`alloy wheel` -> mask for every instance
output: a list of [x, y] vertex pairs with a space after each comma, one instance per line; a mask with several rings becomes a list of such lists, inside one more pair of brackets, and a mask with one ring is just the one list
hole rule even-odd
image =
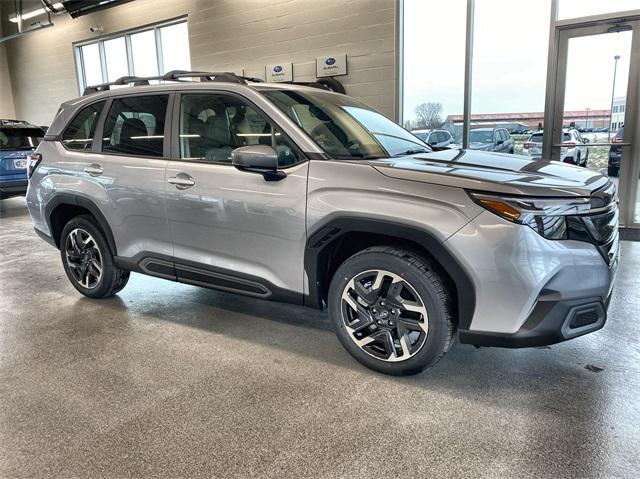
[[69, 233], [66, 239], [65, 246], [65, 256], [71, 273], [76, 282], [86, 289], [92, 289], [98, 286], [102, 277], [103, 271], [103, 263], [101, 253], [93, 237], [86, 231], [80, 228], [76, 228]]
[[424, 303], [416, 291], [404, 278], [385, 270], [369, 270], [356, 275], [348, 282], [343, 291], [341, 304], [342, 318], [350, 338], [359, 347], [368, 354], [380, 360], [391, 362], [405, 361], [415, 355], [424, 346], [428, 333], [428, 314]]

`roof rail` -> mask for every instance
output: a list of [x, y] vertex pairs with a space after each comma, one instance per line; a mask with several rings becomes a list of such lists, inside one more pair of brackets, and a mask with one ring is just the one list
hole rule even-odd
[[25, 125], [30, 125], [30, 123], [26, 121], [22, 120], [10, 119], [0, 119], [0, 125], [12, 125], [16, 124]]
[[232, 72], [204, 72], [177, 70], [173, 70], [162, 75], [147, 77], [125, 76], [111, 82], [97, 85], [89, 86], [83, 91], [83, 96], [103, 91], [109, 90], [111, 86], [126, 85], [133, 83], [133, 86], [139, 86], [148, 85], [151, 80], [165, 81], [181, 81], [186, 78], [198, 78], [202, 81], [219, 81], [245, 84], [249, 81], [254, 82], [261, 82], [261, 79], [249, 77], [239, 76]]

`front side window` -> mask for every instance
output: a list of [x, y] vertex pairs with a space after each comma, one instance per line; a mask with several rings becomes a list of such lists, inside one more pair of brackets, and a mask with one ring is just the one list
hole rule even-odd
[[189, 94], [182, 96], [181, 102], [179, 136], [180, 154], [181, 159], [225, 163], [231, 163], [231, 152], [238, 147], [257, 145], [271, 145], [278, 153], [278, 166], [282, 168], [298, 163], [299, 156], [288, 140], [267, 121], [265, 117], [237, 97], [218, 94]]
[[398, 156], [411, 153], [432, 151], [427, 145], [415, 136], [382, 115], [349, 97], [320, 91], [263, 89], [261, 93], [295, 122], [332, 158], [348, 160], [357, 159], [369, 159]]
[[149, 95], [114, 99], [112, 105], [105, 121], [103, 136], [102, 151], [128, 155], [155, 157], [163, 157], [164, 133], [164, 126], [168, 100], [168, 95]]
[[83, 108], [79, 113], [78, 113], [65, 130], [62, 136], [62, 143], [67, 149], [76, 150], [91, 150], [93, 143], [93, 139], [98, 120], [105, 103], [104, 101]]
[[41, 129], [35, 128], [0, 128], [0, 151], [4, 151], [27, 150], [36, 148], [43, 139], [44, 133]]

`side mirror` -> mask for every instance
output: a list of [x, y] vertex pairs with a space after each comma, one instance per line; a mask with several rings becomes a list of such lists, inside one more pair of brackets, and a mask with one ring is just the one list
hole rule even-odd
[[583, 141], [585, 144], [590, 142], [591, 141], [587, 138], [583, 138]]
[[501, 145], [505, 142], [502, 140], [497, 140], [496, 144], [499, 145]]
[[267, 181], [276, 181], [282, 179], [287, 175], [283, 172], [278, 170], [278, 154], [272, 147], [265, 145], [252, 145], [234, 149], [231, 154], [233, 166], [239, 170], [244, 171], [262, 174]]
[[435, 146], [439, 143], [436, 141], [432, 141], [428, 144], [431, 146]]

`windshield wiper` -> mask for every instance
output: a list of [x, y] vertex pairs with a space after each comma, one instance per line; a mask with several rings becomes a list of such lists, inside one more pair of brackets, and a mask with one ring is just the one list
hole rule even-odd
[[390, 158], [394, 158], [402, 156], [420, 153], [428, 153], [432, 151], [430, 150], [422, 148], [418, 149], [410, 149], [390, 156]]

